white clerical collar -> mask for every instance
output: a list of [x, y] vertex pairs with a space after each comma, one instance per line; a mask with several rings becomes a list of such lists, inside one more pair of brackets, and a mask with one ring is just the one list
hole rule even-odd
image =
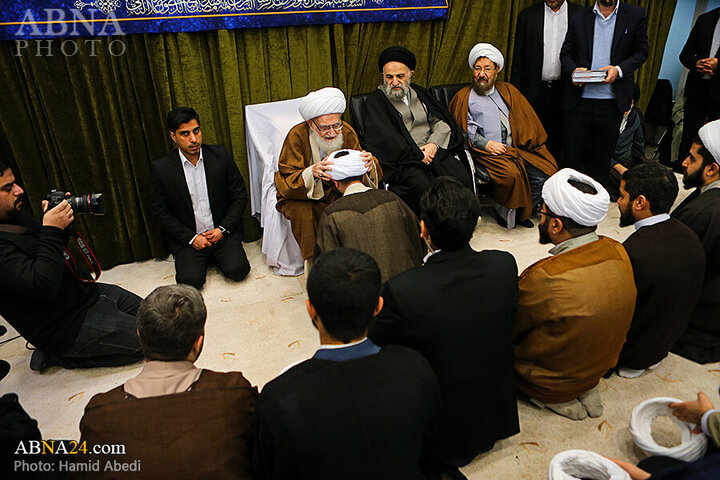
[[371, 188], [366, 186], [361, 182], [357, 182], [348, 186], [345, 191], [343, 195], [343, 196], [347, 196], [352, 194], [361, 193], [371, 189]]
[[599, 240], [599, 237], [595, 231], [576, 237], [571, 238], [556, 245], [551, 249], [550, 248], [549, 253], [553, 255], [557, 255], [595, 241]]
[[563, 3], [563, 4], [558, 10], [557, 12], [552, 10], [546, 3], [544, 4], [546, 12], [552, 15], [561, 15], [563, 14], [568, 10], [567, 1]]
[[488, 96], [494, 94], [496, 90], [495, 86], [492, 87], [492, 88], [485, 93], [484, 92], [484, 96]]
[[427, 263], [430, 257], [442, 251], [441, 249], [436, 249], [438, 250], [430, 250], [425, 256], [422, 261], [423, 264]]
[[599, 16], [600, 16], [601, 20], [604, 22], [608, 21], [612, 16], [612, 15], [616, 15], [619, 7], [620, 1], [621, 0], [618, 0], [618, 1], [614, 10], [606, 17], [602, 14], [598, 6], [598, 2], [596, 1], [593, 11]]
[[203, 160], [202, 146], [200, 149], [200, 153], [198, 161], [195, 166], [185, 157], [182, 151], [178, 147], [178, 151], [181, 161], [181, 163], [186, 163], [195, 168], [198, 164], [199, 165]]
[[352, 347], [360, 344], [368, 340], [367, 336], [362, 338], [362, 339], [358, 341], [345, 344], [323, 345], [319, 345], [321, 346], [317, 349], [320, 350], [338, 349]]
[[634, 227], [636, 231], [644, 227], [646, 227], [660, 223], [670, 219], [670, 215], [666, 213], [663, 213], [646, 218], [635, 222]]

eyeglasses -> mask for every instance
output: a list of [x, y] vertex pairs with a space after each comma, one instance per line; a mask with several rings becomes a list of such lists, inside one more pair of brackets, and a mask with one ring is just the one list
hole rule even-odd
[[343, 126], [342, 122], [337, 123], [332, 125], [318, 125], [313, 119], [313, 122], [317, 128], [320, 132], [321, 133], [326, 133], [330, 131], [331, 129], [337, 131], [335, 132], [339, 132], [342, 130]]
[[497, 68], [488, 66], [489, 67], [474, 67], [474, 71], [476, 72], [480, 72], [481, 71], [485, 73], [490, 73], [492, 72]]

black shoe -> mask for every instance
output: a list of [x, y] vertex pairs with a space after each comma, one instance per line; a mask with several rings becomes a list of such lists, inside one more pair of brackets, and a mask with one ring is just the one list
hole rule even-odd
[[1, 380], [9, 373], [10, 369], [10, 364], [4, 360], [0, 360], [0, 380]]
[[525, 219], [517, 222], [517, 225], [519, 225], [523, 227], [532, 229], [534, 226], [533, 222], [529, 219]]
[[39, 349], [35, 349], [32, 354], [30, 362], [30, 366], [31, 370], [40, 372], [49, 366], [50, 366], [50, 361], [49, 356], [40, 350]]
[[0, 336], [2, 336], [7, 332], [7, 328], [4, 326], [0, 325]]

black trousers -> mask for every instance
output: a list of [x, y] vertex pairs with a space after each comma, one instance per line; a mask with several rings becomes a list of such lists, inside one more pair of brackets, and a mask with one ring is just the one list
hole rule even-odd
[[689, 154], [689, 151], [693, 141], [698, 135], [699, 129], [706, 123], [720, 118], [720, 103], [713, 101], [706, 97], [702, 96], [694, 98], [687, 98], [685, 104], [684, 109], [683, 132], [678, 154], [678, 159], [681, 164]]
[[540, 89], [540, 93], [537, 98], [532, 104], [532, 106], [545, 130], [548, 138], [546, 144], [547, 148], [559, 164], [561, 161], [561, 156], [563, 148], [564, 120], [564, 112], [562, 108], [563, 92], [563, 83], [559, 80], [551, 81], [541, 82]]
[[471, 189], [474, 181], [467, 165], [451, 155], [443, 155], [436, 158], [429, 166], [420, 162], [416, 165], [404, 166], [400, 178], [395, 182], [390, 182], [390, 190], [401, 198], [414, 213], [419, 217], [420, 213], [420, 197], [434, 179], [439, 176], [452, 176]]
[[623, 114], [618, 108], [615, 100], [582, 99], [577, 107], [565, 112], [565, 136], [564, 167], [572, 168], [590, 176], [607, 188], [609, 184], [610, 161], [614, 153], [616, 146]]
[[211, 262], [219, 268], [223, 275], [232, 280], [239, 281], [245, 278], [251, 269], [240, 239], [231, 235], [224, 238], [215, 245], [202, 250], [196, 250], [190, 245], [183, 247], [175, 253], [176, 283], [181, 284], [187, 284], [201, 289], [205, 283], [207, 266]]

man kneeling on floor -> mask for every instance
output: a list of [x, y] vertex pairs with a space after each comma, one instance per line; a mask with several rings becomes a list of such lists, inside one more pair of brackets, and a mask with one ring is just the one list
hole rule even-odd
[[[219, 373], [193, 366], [202, 351], [205, 334], [204, 329], [207, 311], [201, 295], [193, 286], [179, 285], [157, 287], [142, 303], [138, 313], [138, 333], [147, 361], [139, 375], [113, 390], [94, 396], [88, 404], [80, 424], [81, 440], [89, 445], [118, 444], [126, 446], [123, 462], [141, 460], [142, 478], [251, 478], [249, 442], [252, 428], [252, 417], [257, 391], [239, 372]], [[92, 478], [100, 478], [96, 472]]]
[[525, 270], [519, 279], [519, 302], [513, 335], [518, 390], [540, 406], [546, 406], [557, 413], [575, 420], [601, 416], [603, 408], [597, 386], [601, 377], [616, 364], [633, 316], [636, 294], [632, 267], [626, 251], [619, 242], [596, 234], [595, 230], [608, 212], [609, 194], [597, 181], [571, 169], [563, 169], [551, 177], [545, 184], [542, 191], [543, 203], [539, 227], [540, 243], [556, 245], [549, 251], [553, 256], [539, 261]]
[[264, 387], [258, 401], [255, 455], [256, 479], [263, 479], [416, 479], [424, 479], [419, 465], [426, 441], [432, 434], [432, 425], [436, 422], [439, 405], [439, 388], [434, 374], [427, 361], [415, 350], [393, 345], [380, 348], [366, 337], [370, 321], [382, 308], [380, 272], [376, 262], [367, 254], [357, 250], [341, 248], [319, 256], [307, 279], [308, 299], [306, 303], [308, 313], [319, 334], [321, 346], [312, 358], [290, 368]]

